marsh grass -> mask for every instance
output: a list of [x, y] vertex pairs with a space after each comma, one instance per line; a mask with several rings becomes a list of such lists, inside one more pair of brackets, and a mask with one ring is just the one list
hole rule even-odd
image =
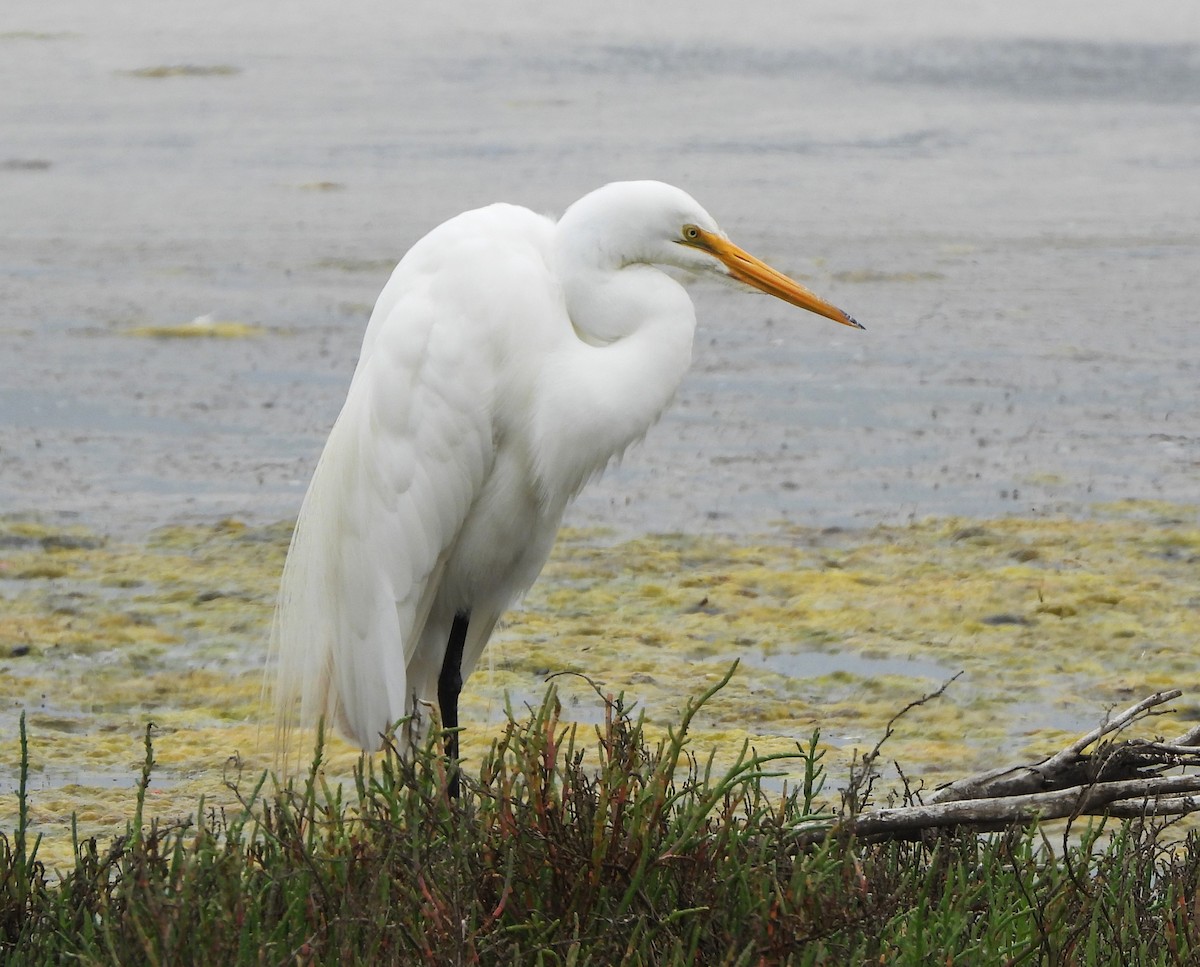
[[[811, 829], [839, 816], [821, 800], [824, 775], [817, 736], [794, 751], [803, 779], [794, 789], [778, 783], [779, 755], [760, 756], [747, 744], [728, 769], [696, 757], [687, 741], [691, 720], [727, 679], [689, 703], [679, 723], [654, 743], [622, 696], [601, 695], [605, 719], [594, 729], [563, 725], [554, 691], [526, 717], [512, 715], [457, 802], [445, 796], [447, 766], [434, 743], [400, 756], [394, 749], [360, 764], [348, 789], [325, 780], [321, 738], [306, 774], [288, 779], [230, 777], [240, 808], [218, 810], [197, 802], [193, 819], [176, 823], [143, 822], [143, 805], [154, 767], [153, 730], [148, 727], [137, 806], [124, 834], [107, 845], [76, 837], [72, 869], [47, 871], [28, 832], [27, 788], [22, 773], [18, 826], [0, 837], [0, 961], [9, 964], [695, 964], [1188, 964], [1197, 954], [1198, 841], [1145, 821], [1050, 830], [1031, 827], [982, 836], [959, 830], [902, 842], [862, 842], [833, 833], [811, 846]], [[28, 757], [21, 721], [22, 763]]]

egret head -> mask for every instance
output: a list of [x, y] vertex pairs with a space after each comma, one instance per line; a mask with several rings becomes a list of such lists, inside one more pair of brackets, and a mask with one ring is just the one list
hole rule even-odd
[[575, 253], [595, 265], [613, 268], [639, 264], [674, 267], [698, 275], [712, 275], [765, 293], [853, 328], [863, 328], [851, 316], [729, 241], [710, 214], [685, 191], [658, 181], [613, 182], [586, 195], [567, 210], [558, 224], [567, 227], [578, 249]]

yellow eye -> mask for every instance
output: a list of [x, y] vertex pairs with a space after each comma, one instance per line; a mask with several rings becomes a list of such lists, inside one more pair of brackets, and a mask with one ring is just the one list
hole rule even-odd
[[700, 238], [701, 232], [697, 226], [690, 224], [683, 226], [682, 233], [684, 239], [690, 241], [695, 241]]

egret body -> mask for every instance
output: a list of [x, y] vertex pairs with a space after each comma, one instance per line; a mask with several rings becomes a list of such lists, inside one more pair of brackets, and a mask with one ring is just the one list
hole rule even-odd
[[395, 736], [402, 745], [423, 729], [436, 702], [445, 728], [457, 728], [457, 697], [503, 611], [532, 584], [546, 561], [568, 502], [656, 421], [675, 393], [689, 364], [696, 319], [689, 295], [662, 267], [739, 282], [846, 325], [861, 328], [851, 317], [732, 244], [697, 201], [673, 186], [649, 181], [608, 184], [575, 202], [557, 222], [520, 207], [500, 203], [453, 217], [417, 242], [396, 267], [370, 318], [346, 401], [328, 439], [302, 506], [283, 574], [273, 638], [277, 661], [276, 696], [284, 723], [326, 721], [366, 750], [376, 749], [401, 719], [410, 720]]

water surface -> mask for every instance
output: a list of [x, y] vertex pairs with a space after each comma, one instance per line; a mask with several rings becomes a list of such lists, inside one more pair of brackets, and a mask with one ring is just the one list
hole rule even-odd
[[[1136, 10], [1122, 3], [911, 4], [893, 14], [867, 2], [765, 3], [742, 9], [614, 3], [582, 11], [356, 0], [333, 8], [307, 0], [286, 5], [126, 3], [115, 9], [68, 0], [51, 5], [19, 3], [0, 25], [0, 453], [0, 507], [78, 517], [109, 532], [139, 531], [173, 519], [291, 518], [349, 381], [368, 310], [395, 260], [432, 225], [465, 208], [503, 198], [556, 212], [586, 190], [612, 179], [655, 176], [688, 188], [739, 242], [854, 313], [869, 331], [854, 333], [769, 300], [706, 287], [695, 292], [701, 323], [693, 368], [674, 407], [643, 444], [580, 500], [570, 519], [625, 531], [757, 532], [779, 521], [866, 525], [934, 514], [1032, 514], [1124, 497], [1200, 500], [1200, 342], [1196, 298], [1200, 259], [1200, 16], [1192, 4]], [[133, 328], [183, 325], [203, 315], [259, 327], [253, 338], [166, 340], [126, 334]]]

